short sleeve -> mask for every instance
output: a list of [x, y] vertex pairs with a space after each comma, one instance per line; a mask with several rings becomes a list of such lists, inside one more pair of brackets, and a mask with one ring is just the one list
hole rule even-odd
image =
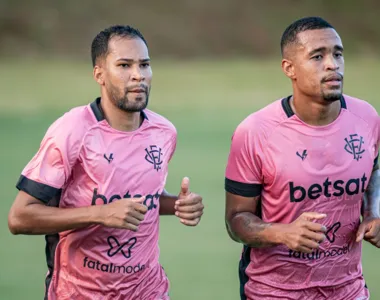
[[375, 136], [376, 140], [375, 145], [375, 152], [374, 169], [378, 164], [379, 153], [380, 137], [380, 116], [377, 115], [377, 120], [375, 130]]
[[177, 132], [175, 128], [174, 131], [170, 140], [170, 148], [169, 163], [173, 157], [176, 150], [177, 144]]
[[260, 195], [263, 181], [262, 177], [262, 144], [258, 136], [248, 122], [244, 122], [238, 126], [233, 135], [225, 175], [225, 189], [227, 192], [246, 197], [255, 197]]
[[74, 126], [65, 122], [63, 117], [51, 125], [44, 137], [37, 152], [23, 170], [16, 186], [17, 188], [46, 203], [59, 194], [66, 183], [71, 173], [72, 168], [76, 161], [81, 142], [78, 138], [78, 131], [74, 131]]

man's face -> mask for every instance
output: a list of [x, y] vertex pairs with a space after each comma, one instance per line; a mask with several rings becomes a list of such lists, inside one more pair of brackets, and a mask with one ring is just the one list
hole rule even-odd
[[343, 54], [343, 48], [341, 40], [335, 29], [327, 28], [326, 29], [310, 30], [302, 32], [297, 35], [298, 43], [293, 46], [294, 51], [292, 60], [294, 75], [294, 81], [296, 86], [302, 93], [312, 97], [321, 97], [324, 101], [331, 102], [338, 100], [342, 97], [343, 89], [344, 61]]
[[108, 54], [101, 64], [103, 75], [104, 85], [111, 100], [118, 108], [128, 112], [135, 112], [140, 111], [146, 108], [148, 104], [148, 100], [151, 86], [152, 74], [147, 46], [140, 38], [114, 37], [109, 41], [108, 50]]

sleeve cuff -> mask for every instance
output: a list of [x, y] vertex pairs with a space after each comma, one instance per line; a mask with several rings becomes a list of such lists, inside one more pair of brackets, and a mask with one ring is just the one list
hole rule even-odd
[[227, 178], [225, 178], [225, 190], [230, 193], [241, 196], [246, 197], [256, 197], [261, 195], [262, 188], [262, 184], [253, 184], [243, 183], [231, 180]]
[[16, 185], [17, 190], [21, 190], [45, 203], [46, 205], [53, 198], [61, 192], [61, 189], [58, 189], [42, 183], [37, 182], [26, 177], [22, 175], [21, 175]]

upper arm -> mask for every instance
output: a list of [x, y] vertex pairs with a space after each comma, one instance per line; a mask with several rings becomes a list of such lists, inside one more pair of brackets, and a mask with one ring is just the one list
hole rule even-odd
[[63, 144], [58, 139], [64, 137], [58, 134], [57, 130], [54, 130], [54, 123], [46, 133], [37, 152], [22, 171], [16, 186], [19, 191], [9, 212], [8, 218], [8, 222], [14, 224], [19, 218], [23, 219], [23, 211], [30, 205], [35, 204], [52, 205], [51, 200], [59, 196], [61, 189], [66, 182], [67, 174], [69, 167], [65, 162]]
[[30, 205], [45, 205], [44, 202], [43, 202], [23, 191], [19, 191], [10, 209], [8, 216], [8, 227], [10, 231], [14, 234], [18, 233], [17, 227], [19, 229], [21, 224], [25, 224], [25, 220], [23, 212], [24, 212], [26, 207]]
[[71, 174], [72, 168], [77, 158], [78, 150], [80, 147], [81, 142], [78, 138], [78, 130], [76, 131], [68, 124], [60, 119], [52, 124], [46, 133], [40, 145], [39, 149], [23, 170], [19, 179], [16, 185], [17, 189], [46, 204], [53, 198], [59, 195], [61, 190], [67, 182], [68, 179]]
[[39, 200], [46, 204], [59, 193], [60, 189], [65, 185], [67, 176], [68, 168], [63, 158], [62, 152], [54, 137], [45, 136], [38, 151], [23, 170], [17, 183], [16, 187], [18, 190], [28, 194], [34, 198]]
[[226, 201], [225, 214], [225, 218], [228, 222], [237, 214], [243, 212], [249, 212], [255, 215], [260, 216], [261, 214], [260, 196], [252, 197], [246, 197], [230, 193], [231, 192], [226, 192]]
[[12, 205], [9, 216], [11, 217], [18, 213], [20, 210], [29, 205], [37, 204], [42, 205], [47, 205], [42, 201], [21, 190], [17, 194], [15, 200]]
[[226, 201], [226, 219], [228, 220], [237, 213], [242, 212], [250, 212], [256, 215], [261, 215], [261, 206], [260, 199], [263, 181], [262, 166], [262, 143], [258, 135], [253, 132], [251, 124], [242, 123], [235, 131], [232, 140], [226, 170], [225, 179]]

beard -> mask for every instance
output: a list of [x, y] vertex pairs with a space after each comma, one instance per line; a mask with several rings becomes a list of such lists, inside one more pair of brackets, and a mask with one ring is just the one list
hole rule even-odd
[[340, 100], [342, 97], [342, 91], [330, 91], [328, 92], [322, 92], [322, 96], [325, 101], [330, 103], [333, 102]]
[[141, 87], [145, 91], [139, 94], [140, 95], [135, 96], [131, 93], [131, 89], [136, 88], [134, 87], [125, 89], [124, 91], [120, 91], [115, 87], [111, 85], [110, 88], [110, 93], [111, 99], [115, 106], [122, 110], [126, 112], [140, 112], [146, 108], [148, 104], [149, 100], [150, 88], [146, 87], [147, 86]]
[[339, 74], [340, 81], [340, 87], [334, 87], [332, 86], [328, 87], [323, 84], [326, 82], [326, 78], [323, 79], [321, 83], [322, 83], [322, 90], [321, 92], [323, 100], [330, 103], [333, 102], [340, 100], [342, 98], [343, 90], [343, 75], [341, 74]]

